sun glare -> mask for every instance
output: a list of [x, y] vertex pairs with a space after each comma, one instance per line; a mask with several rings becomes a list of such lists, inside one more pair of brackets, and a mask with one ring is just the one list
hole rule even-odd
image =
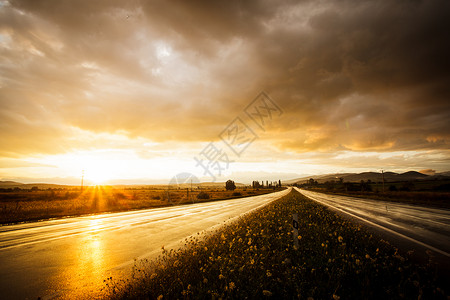
[[92, 183], [98, 185], [105, 184], [109, 180], [113, 179], [114, 173], [114, 169], [113, 162], [108, 160], [92, 160], [87, 164], [85, 166], [84, 173], [84, 177], [87, 183]]
[[109, 180], [111, 179], [110, 172], [109, 174], [108, 170], [96, 169], [92, 169], [94, 170], [87, 170], [86, 173], [86, 177], [85, 175], [86, 180], [92, 182], [93, 184], [100, 185], [105, 183]]
[[83, 175], [83, 185], [108, 185], [120, 183], [125, 181], [137, 180], [141, 182], [144, 180], [168, 180], [181, 171], [195, 174], [198, 169], [193, 162], [195, 162], [190, 156], [184, 157], [175, 157], [178, 153], [165, 153], [164, 156], [158, 153], [153, 157], [143, 157], [136, 153], [137, 151], [132, 151], [125, 149], [114, 150], [108, 149], [98, 149], [100, 150], [79, 151], [58, 155], [51, 155], [34, 159], [30, 159], [29, 162], [44, 165], [41, 167], [32, 168], [36, 172], [35, 176], [39, 176], [43, 177], [47, 174], [51, 174], [55, 177], [67, 177], [72, 183], [79, 184]]

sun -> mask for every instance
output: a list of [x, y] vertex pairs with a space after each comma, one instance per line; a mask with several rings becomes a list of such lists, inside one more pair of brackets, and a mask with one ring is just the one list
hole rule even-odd
[[114, 179], [114, 163], [110, 161], [106, 160], [93, 160], [88, 164], [87, 164], [84, 170], [84, 177], [87, 183], [92, 183], [98, 185], [105, 184], [109, 180]]
[[100, 185], [105, 183], [109, 180], [111, 179], [111, 173], [104, 169], [98, 168], [96, 169], [86, 170], [85, 176], [86, 180], [91, 182], [97, 185]]

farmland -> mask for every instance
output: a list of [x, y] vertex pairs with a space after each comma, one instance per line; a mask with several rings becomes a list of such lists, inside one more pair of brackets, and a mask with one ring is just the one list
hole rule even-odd
[[[256, 299], [268, 297], [279, 298], [320, 299], [399, 299], [404, 298], [447, 299], [449, 282], [448, 274], [438, 270], [430, 258], [427, 264], [420, 264], [411, 258], [411, 253], [400, 251], [389, 243], [358, 225], [331, 212], [323, 206], [305, 198], [297, 192], [293, 192], [255, 212], [245, 215], [235, 222], [226, 224], [210, 234], [193, 236], [185, 240], [185, 246], [176, 251], [162, 249], [162, 255], [155, 261], [138, 261], [135, 266], [132, 280], [118, 281], [112, 278], [105, 281], [105, 291], [114, 299], [142, 299], [207, 298]], [[292, 238], [292, 213], [297, 213], [299, 221], [299, 248], [295, 250]]]
[[240, 187], [233, 191], [226, 191], [224, 186], [214, 186], [191, 189], [187, 188], [167, 188], [167, 186], [151, 186], [131, 188], [127, 187], [101, 186], [88, 186], [82, 191], [78, 188], [32, 189], [17, 189], [9, 190], [3, 189], [0, 193], [0, 224], [4, 224], [70, 216], [74, 216], [106, 212], [124, 211], [192, 203], [257, 195], [272, 192], [274, 189], [256, 189]]

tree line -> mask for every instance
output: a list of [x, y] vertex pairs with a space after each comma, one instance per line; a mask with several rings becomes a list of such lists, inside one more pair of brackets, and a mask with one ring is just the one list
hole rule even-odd
[[[282, 186], [281, 180], [276, 181], [272, 181], [270, 182], [266, 180], [265, 185], [263, 180], [261, 183], [258, 181], [252, 181], [252, 187], [253, 189], [258, 188], [278, 188]], [[235, 190], [236, 188], [235, 182], [232, 180], [227, 180], [225, 184], [226, 191], [227, 190]]]

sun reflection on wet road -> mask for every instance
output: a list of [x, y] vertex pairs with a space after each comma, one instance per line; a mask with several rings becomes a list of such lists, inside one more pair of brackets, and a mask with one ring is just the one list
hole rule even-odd
[[74, 237], [77, 243], [72, 243], [74, 246], [67, 249], [66, 258], [73, 262], [68, 264], [64, 269], [57, 277], [55, 281], [59, 283], [54, 290], [59, 291], [58, 296], [69, 299], [80, 299], [83, 295], [90, 294], [90, 298], [100, 297], [100, 291], [104, 284], [103, 282], [105, 274], [110, 265], [114, 265], [113, 256], [106, 255], [107, 250], [105, 247], [104, 235], [101, 231], [105, 222], [101, 219], [94, 218], [89, 221], [85, 233]]
[[252, 197], [143, 210], [64, 219], [7, 226], [1, 227], [0, 234], [0, 295], [8, 299], [20, 299], [41, 297], [75, 299], [102, 298], [101, 288], [105, 287], [104, 280], [109, 277], [125, 279], [136, 259], [145, 258], [153, 258], [160, 254], [162, 245], [167, 249], [179, 246], [181, 240], [193, 234], [221, 224], [225, 221], [262, 206], [287, 194], [291, 190], [285, 190], [280, 192]]

